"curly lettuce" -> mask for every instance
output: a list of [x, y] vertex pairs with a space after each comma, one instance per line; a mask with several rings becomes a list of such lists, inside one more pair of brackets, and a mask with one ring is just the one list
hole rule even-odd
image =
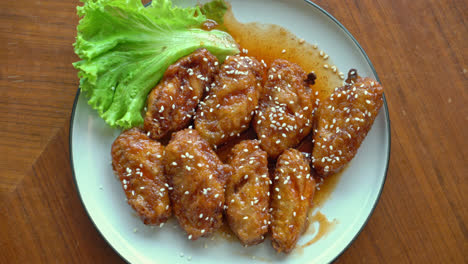
[[[239, 52], [237, 45], [233, 39], [228, 33], [217, 30], [206, 31], [201, 29], [202, 23], [207, 19], [199, 7], [183, 8], [172, 6], [171, 0], [155, 0], [146, 8], [142, 5], [140, 0], [82, 0], [85, 5], [77, 7], [78, 14], [81, 18], [77, 30], [77, 36], [74, 45], [75, 53], [80, 57], [80, 61], [73, 63], [74, 67], [79, 71], [80, 87], [88, 98], [88, 102], [110, 126], [126, 128], [137, 126], [143, 123], [141, 112], [145, 104], [147, 95], [162, 77], [165, 70], [180, 58], [189, 54], [201, 47], [206, 48], [220, 60], [224, 62], [225, 57]], [[226, 10], [217, 10], [218, 13]]]
[[206, 3], [200, 7], [201, 12], [209, 19], [216, 21], [221, 26], [224, 22], [224, 16], [226, 11], [228, 7], [224, 1], [222, 0], [213, 0], [213, 1]]

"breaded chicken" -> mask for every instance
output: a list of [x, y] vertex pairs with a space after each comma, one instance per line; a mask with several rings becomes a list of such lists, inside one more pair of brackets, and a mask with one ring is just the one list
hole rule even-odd
[[209, 89], [219, 69], [217, 58], [210, 53], [205, 49], [200, 49], [185, 57], [180, 59], [174, 64], [168, 67], [162, 79], [156, 87], [150, 92], [147, 102], [147, 110], [144, 122], [144, 127], [146, 131], [150, 132], [150, 136], [155, 139], [159, 139], [173, 132], [184, 128], [190, 123], [205, 90]]
[[252, 127], [249, 128], [249, 129], [240, 134], [240, 136], [232, 139], [224, 144], [217, 148], [216, 149], [215, 151], [220, 159], [223, 163], [227, 163], [232, 159], [234, 154], [233, 152], [233, 148], [241, 142], [245, 140], [251, 140], [256, 139], [256, 134]]
[[160, 143], [152, 140], [143, 132], [139, 129], [133, 128], [122, 133], [114, 142], [111, 150], [112, 160], [112, 164], [114, 171], [121, 181], [128, 202], [138, 214], [145, 224], [150, 225], [158, 225], [167, 221], [171, 214], [168, 186], [165, 179], [163, 162], [164, 148]]
[[372, 125], [383, 103], [383, 88], [378, 82], [371, 78], [364, 78], [357, 77], [349, 79], [352, 83], [336, 89], [329, 98], [322, 102], [317, 111], [318, 124], [313, 138], [314, 142], [314, 147], [312, 155], [312, 165], [318, 174], [322, 176], [326, 176], [337, 172], [354, 157], [357, 151]]
[[197, 110], [195, 122], [195, 127], [202, 137], [206, 139], [211, 145], [219, 145], [237, 136], [248, 128], [257, 105], [263, 88], [262, 86], [263, 76], [265, 71], [263, 66], [256, 59], [245, 56], [229, 56], [222, 66], [219, 74], [215, 79], [215, 84]]
[[226, 181], [230, 176], [231, 172], [230, 166], [223, 164], [219, 159], [206, 141], [200, 136], [196, 130], [190, 129], [186, 129], [175, 133], [174, 132], [169, 143], [166, 147], [165, 156], [165, 170], [169, 185], [173, 188], [170, 192], [170, 196], [173, 208], [173, 211], [181, 226], [187, 233], [189, 239], [194, 240], [202, 236], [206, 236], [212, 233], [220, 227], [222, 223], [225, 197], [224, 192]]
[[272, 235], [272, 246], [279, 252], [283, 252], [288, 253], [292, 251], [301, 235], [307, 226], [307, 216], [312, 203], [313, 195], [314, 197], [316, 183], [310, 172], [309, 162], [302, 153], [294, 149], [288, 149], [281, 154], [278, 158], [274, 175], [271, 201], [272, 215], [271, 231]]
[[267, 153], [260, 148], [258, 140], [244, 140], [235, 146], [232, 150], [232, 158], [229, 163], [234, 170], [232, 177], [228, 181], [226, 192], [226, 214], [228, 223], [231, 229], [244, 245], [252, 245], [260, 243], [264, 240], [264, 235], [267, 233], [270, 219], [269, 212], [269, 194], [270, 180], [268, 172], [268, 166]]
[[267, 152], [270, 157], [275, 158], [279, 155], [286, 149], [298, 145], [303, 138], [309, 134], [312, 128], [314, 105], [314, 95], [307, 82], [307, 75], [300, 66], [282, 59], [277, 59], [272, 64], [267, 74], [268, 78], [265, 84], [264, 92], [258, 109], [253, 121], [253, 125], [258, 136], [261, 141], [261, 147]]

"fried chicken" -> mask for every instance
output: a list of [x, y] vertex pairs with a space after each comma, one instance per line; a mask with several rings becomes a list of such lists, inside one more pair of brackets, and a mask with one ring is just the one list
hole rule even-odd
[[216, 149], [215, 151], [220, 159], [223, 163], [228, 163], [232, 158], [235, 153], [232, 152], [233, 148], [241, 142], [245, 140], [251, 140], [256, 139], [256, 134], [252, 127], [250, 127], [250, 128], [242, 133], [237, 137], [225, 143]]
[[322, 176], [326, 176], [337, 172], [354, 157], [357, 151], [372, 125], [383, 103], [383, 88], [378, 82], [371, 78], [359, 78], [356, 73], [354, 77], [348, 79], [351, 83], [336, 89], [329, 98], [322, 102], [317, 111], [318, 122], [315, 134], [313, 138], [314, 142], [314, 146], [312, 154], [312, 165], [318, 174]]
[[234, 170], [232, 177], [228, 181], [226, 192], [226, 214], [228, 223], [231, 229], [244, 245], [252, 245], [257, 244], [263, 241], [268, 229], [270, 218], [268, 210], [269, 208], [269, 194], [270, 181], [268, 173], [268, 166], [267, 153], [260, 148], [258, 140], [244, 140], [232, 149], [232, 157], [229, 163]]
[[302, 153], [294, 149], [287, 149], [278, 158], [274, 175], [271, 201], [272, 215], [271, 231], [272, 235], [272, 246], [279, 252], [283, 252], [288, 253], [292, 251], [301, 235], [305, 229], [307, 224], [307, 217], [315, 191], [316, 182], [310, 173], [309, 162]]
[[128, 202], [138, 214], [145, 224], [152, 225], [158, 225], [167, 221], [171, 215], [170, 200], [169, 202], [168, 187], [164, 174], [164, 167], [163, 163], [164, 147], [159, 143], [150, 139], [145, 133], [138, 129], [134, 128], [122, 133], [114, 142], [111, 150], [112, 160], [112, 164], [114, 171], [121, 181]]
[[174, 133], [169, 143], [166, 147], [165, 156], [165, 170], [169, 185], [173, 188], [170, 192], [170, 196], [173, 207], [173, 211], [181, 226], [187, 233], [189, 239], [194, 240], [202, 236], [206, 236], [212, 233], [221, 226], [225, 199], [224, 191], [226, 180], [230, 177], [231, 171], [230, 166], [222, 164], [222, 163], [206, 141], [200, 136], [196, 130], [190, 129], [187, 129]]
[[268, 78], [265, 84], [264, 93], [253, 121], [253, 125], [258, 136], [261, 141], [261, 147], [267, 152], [270, 157], [275, 158], [279, 155], [286, 149], [298, 145], [303, 138], [308, 135], [312, 128], [314, 105], [314, 96], [312, 91], [307, 82], [308, 78], [305, 72], [298, 65], [282, 59], [277, 59], [272, 64], [268, 72]]
[[220, 72], [215, 79], [215, 84], [197, 110], [195, 122], [195, 127], [202, 137], [206, 139], [211, 145], [219, 145], [237, 136], [248, 128], [262, 91], [262, 83], [265, 70], [263, 66], [256, 59], [245, 56], [229, 56], [222, 66]]
[[162, 79], [159, 83], [150, 93], [148, 97], [148, 103], [144, 126], [145, 130], [150, 132], [150, 136], [155, 139], [160, 139], [173, 132], [184, 128], [190, 123], [203, 94], [211, 85], [219, 69], [217, 58], [210, 53], [205, 49], [198, 49], [197, 51], [179, 60], [174, 64], [168, 67]]

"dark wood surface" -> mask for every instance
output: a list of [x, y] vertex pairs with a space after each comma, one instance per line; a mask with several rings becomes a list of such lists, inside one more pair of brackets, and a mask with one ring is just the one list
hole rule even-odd
[[[468, 263], [468, 211], [467, 207], [468, 145], [465, 138], [468, 134], [468, 1], [464, 0], [358, 0], [352, 1], [330, 0], [317, 0], [316, 2], [342, 22], [358, 40], [371, 59], [384, 86], [391, 119], [392, 148], [387, 180], [380, 200], [369, 222], [355, 241], [338, 259], [336, 263]], [[87, 216], [76, 191], [68, 157], [68, 124], [78, 81], [71, 63], [77, 60], [72, 48], [78, 19], [74, 12], [78, 1], [33, 1], [0, 1], [0, 263], [118, 263], [123, 261], [103, 240]]]

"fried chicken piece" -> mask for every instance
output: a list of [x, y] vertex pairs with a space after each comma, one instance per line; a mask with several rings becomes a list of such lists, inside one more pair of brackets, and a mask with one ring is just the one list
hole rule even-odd
[[215, 79], [215, 84], [197, 110], [195, 122], [195, 127], [202, 137], [206, 139], [211, 145], [218, 145], [228, 141], [247, 129], [254, 113], [256, 107], [263, 88], [262, 83], [265, 70], [263, 66], [256, 59], [245, 56], [229, 56], [222, 66], [219, 74]]
[[174, 213], [181, 226], [188, 234], [188, 239], [195, 240], [202, 236], [206, 236], [212, 233], [220, 227], [222, 223], [222, 216], [225, 198], [224, 191], [226, 181], [230, 175], [231, 171], [230, 166], [222, 164], [222, 163], [206, 141], [200, 136], [196, 130], [190, 129], [187, 129], [174, 133], [169, 143], [166, 147], [165, 156], [165, 169], [167, 178], [170, 185], [173, 189], [170, 191], [170, 195]]
[[303, 138], [309, 134], [312, 128], [314, 105], [314, 96], [312, 91], [308, 84], [308, 78], [305, 72], [298, 65], [282, 59], [277, 59], [272, 64], [268, 72], [268, 78], [265, 84], [264, 93], [253, 121], [253, 125], [258, 136], [261, 141], [261, 147], [267, 152], [270, 157], [275, 158], [279, 155], [286, 149], [298, 145]]
[[144, 122], [144, 126], [145, 130], [150, 132], [150, 136], [155, 139], [159, 139], [175, 131], [185, 128], [191, 121], [192, 117], [195, 113], [198, 104], [202, 97], [204, 90], [208, 90], [212, 83], [219, 69], [217, 58], [205, 49], [202, 48], [197, 50], [193, 53], [179, 60], [168, 68], [164, 74], [163, 78], [155, 88], [149, 93], [146, 116]]
[[271, 227], [273, 247], [279, 252], [290, 253], [295, 246], [300, 236], [307, 226], [307, 217], [315, 191], [316, 184], [314, 179], [311, 175], [309, 163], [302, 153], [294, 149], [287, 149], [278, 158], [273, 181], [271, 206], [272, 210], [272, 220]]
[[168, 188], [164, 174], [164, 167], [163, 163], [164, 147], [158, 142], [152, 140], [143, 132], [137, 128], [133, 128], [124, 132], [116, 138], [112, 146], [111, 152], [112, 158], [112, 164], [115, 174], [119, 177], [126, 195], [128, 203], [138, 214], [144, 223], [148, 225], [158, 225], [165, 222], [171, 216], [171, 212]]
[[362, 78], [355, 76], [355, 78], [347, 79], [354, 83], [352, 83], [336, 89], [319, 107], [317, 112], [318, 122], [316, 130], [313, 139], [315, 144], [312, 155], [312, 166], [320, 176], [326, 176], [337, 172], [354, 157], [357, 151], [372, 125], [383, 103], [383, 88], [378, 82], [371, 78]]
[[223, 163], [228, 163], [232, 159], [234, 154], [232, 150], [236, 145], [245, 140], [252, 140], [257, 138], [257, 136], [253, 128], [249, 126], [249, 129], [248, 129], [242, 133], [237, 137], [225, 143], [216, 149], [215, 151], [220, 159]]
[[232, 149], [232, 157], [229, 164], [236, 170], [228, 181], [226, 192], [226, 203], [227, 207], [226, 214], [228, 223], [231, 229], [244, 245], [250, 245], [258, 244], [264, 240], [264, 236], [268, 230], [268, 223], [270, 220], [269, 211], [269, 193], [270, 181], [268, 173], [268, 166], [267, 153], [260, 148], [258, 140], [244, 140]]

